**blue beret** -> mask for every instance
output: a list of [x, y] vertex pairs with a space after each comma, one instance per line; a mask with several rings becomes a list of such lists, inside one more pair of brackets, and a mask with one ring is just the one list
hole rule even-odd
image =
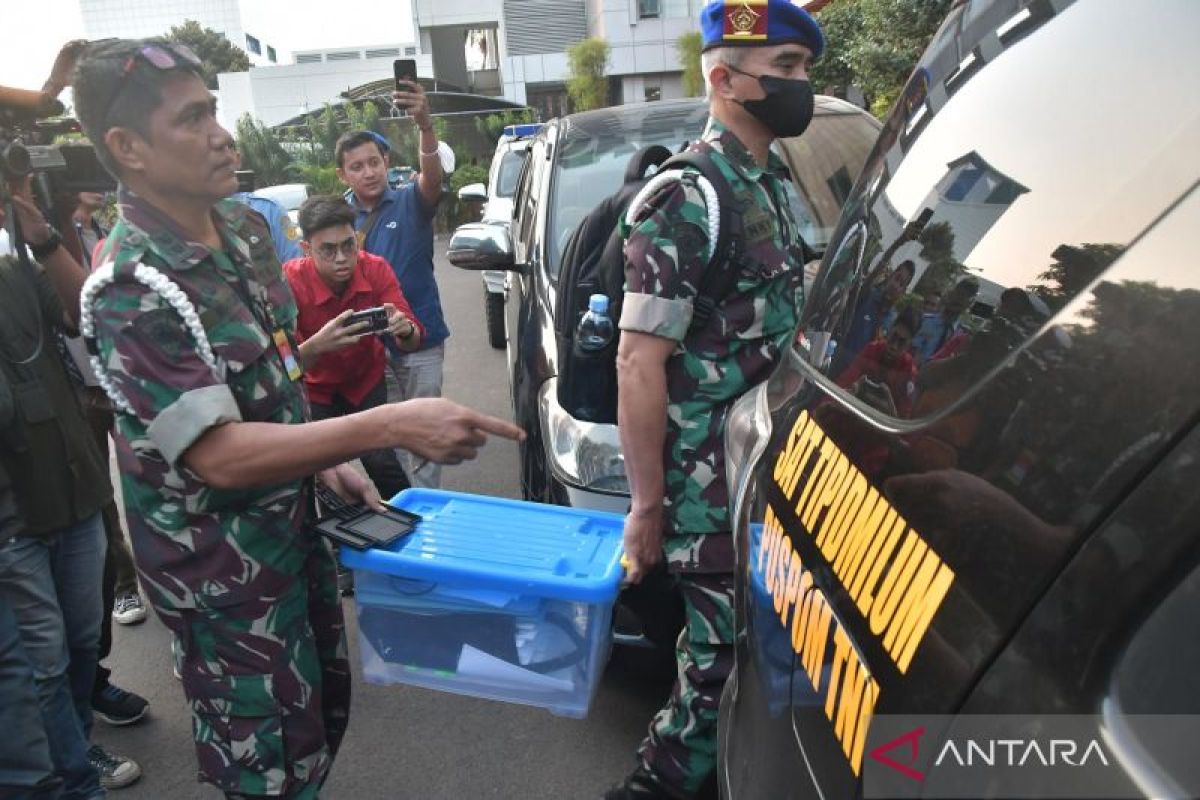
[[367, 132], [375, 141], [381, 149], [382, 152], [386, 154], [390, 151], [391, 147], [390, 143], [387, 138], [377, 132], [368, 130]]
[[701, 12], [701, 25], [704, 50], [729, 46], [767, 46], [788, 43], [797, 43], [808, 47], [815, 58], [820, 56], [824, 48], [824, 37], [818, 23], [801, 5], [800, 0], [715, 0], [706, 5]]

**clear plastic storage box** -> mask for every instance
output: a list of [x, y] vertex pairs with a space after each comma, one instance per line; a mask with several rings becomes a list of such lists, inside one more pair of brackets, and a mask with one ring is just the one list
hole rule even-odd
[[620, 563], [623, 521], [622, 515], [434, 490], [409, 489], [396, 496], [393, 505], [423, 516], [416, 530], [386, 550], [341, 550], [341, 562], [354, 571], [355, 595], [364, 678], [371, 683], [402, 683], [473, 696], [544, 707], [561, 716], [585, 717], [611, 646], [611, 613], [622, 575]]

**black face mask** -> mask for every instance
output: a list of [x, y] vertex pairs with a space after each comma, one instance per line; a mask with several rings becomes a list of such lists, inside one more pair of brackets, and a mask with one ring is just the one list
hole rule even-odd
[[810, 124], [814, 111], [814, 96], [809, 80], [787, 79], [769, 75], [755, 76], [730, 66], [734, 72], [757, 79], [765, 93], [765, 98], [743, 101], [739, 101], [748, 112], [760, 121], [778, 138], [800, 136]]

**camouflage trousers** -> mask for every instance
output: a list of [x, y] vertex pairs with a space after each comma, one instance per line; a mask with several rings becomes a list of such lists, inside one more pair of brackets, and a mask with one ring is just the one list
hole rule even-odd
[[351, 684], [344, 623], [333, 558], [322, 542], [308, 558], [304, 571], [279, 595], [229, 607], [157, 610], [180, 644], [182, 682], [193, 713], [193, 732], [199, 766], [199, 778], [231, 795], [263, 796], [315, 800], [330, 768], [348, 724]]
[[724, 685], [734, 664], [734, 577], [732, 573], [702, 574], [704, 573], [678, 573], [678, 584], [684, 599], [687, 620], [676, 643], [677, 678], [667, 703], [652, 720], [648, 735], [639, 748], [639, 757], [643, 765], [668, 792], [681, 798], [689, 798], [696, 794], [714, 773], [716, 767], [718, 706]]

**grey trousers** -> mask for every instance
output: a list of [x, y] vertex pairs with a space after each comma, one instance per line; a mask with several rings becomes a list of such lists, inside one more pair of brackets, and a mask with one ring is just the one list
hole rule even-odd
[[[398, 402], [409, 399], [424, 397], [440, 397], [442, 392], [444, 355], [446, 350], [443, 343], [428, 349], [391, 357], [386, 377], [389, 402]], [[407, 451], [396, 450], [413, 487], [440, 488], [441, 467]]]

